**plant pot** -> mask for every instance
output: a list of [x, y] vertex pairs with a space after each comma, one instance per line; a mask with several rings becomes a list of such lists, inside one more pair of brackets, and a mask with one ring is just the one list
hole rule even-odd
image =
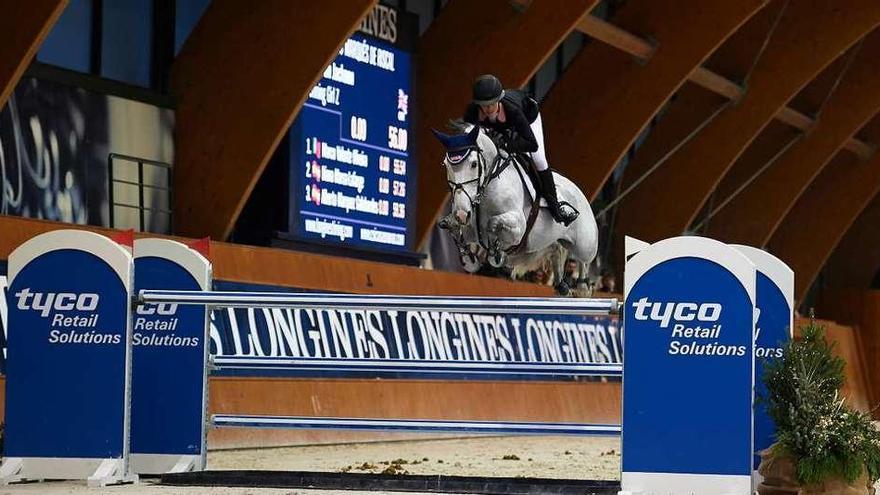
[[817, 484], [809, 485], [801, 485], [797, 479], [795, 460], [790, 456], [773, 456], [772, 447], [761, 452], [761, 462], [758, 471], [764, 480], [757, 487], [758, 495], [874, 495], [875, 491], [868, 483], [867, 469], [855, 482], [850, 483], [841, 478], [833, 478]]

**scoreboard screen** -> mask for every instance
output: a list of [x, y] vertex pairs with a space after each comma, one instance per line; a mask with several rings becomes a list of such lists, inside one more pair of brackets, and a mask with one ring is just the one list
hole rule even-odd
[[344, 45], [312, 90], [291, 129], [290, 144], [291, 167], [290, 230], [297, 238], [370, 249], [408, 251], [412, 248], [411, 220], [414, 216], [414, 152], [412, 140], [412, 80], [411, 53], [379, 39], [356, 32]]

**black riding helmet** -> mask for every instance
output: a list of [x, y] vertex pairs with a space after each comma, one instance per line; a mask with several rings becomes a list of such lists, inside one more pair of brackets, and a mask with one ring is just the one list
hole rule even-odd
[[478, 77], [474, 83], [473, 88], [473, 103], [480, 105], [488, 105], [500, 101], [505, 93], [502, 84], [498, 78], [491, 74], [487, 74]]

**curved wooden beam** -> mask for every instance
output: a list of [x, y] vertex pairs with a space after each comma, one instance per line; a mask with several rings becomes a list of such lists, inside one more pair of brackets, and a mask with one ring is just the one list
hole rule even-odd
[[243, 2], [236, 0], [214, 0], [193, 31], [173, 65], [172, 84], [178, 104], [176, 112], [176, 147], [174, 196], [176, 233], [181, 235], [225, 239], [231, 231], [239, 214], [269, 159], [314, 85], [346, 39], [354, 32], [363, 17], [377, 0], [330, 0], [319, 7], [305, 8], [299, 3], [286, 0], [264, 0], [257, 2]]
[[471, 83], [480, 74], [495, 73], [507, 87], [522, 87], [528, 81], [559, 45], [575, 28], [580, 19], [595, 6], [598, 0], [546, 0], [530, 3], [523, 13], [508, 0], [451, 0], [419, 40], [419, 52], [422, 62], [418, 66], [417, 84], [419, 125], [417, 131], [419, 173], [418, 178], [417, 238], [420, 245], [424, 243], [448, 194], [444, 172], [440, 166], [442, 149], [430, 132], [431, 127], [442, 129], [449, 118], [459, 118], [470, 98]]
[[880, 153], [867, 161], [858, 160], [854, 155], [841, 151], [818, 176], [796, 203], [772, 237], [767, 245], [768, 250], [782, 259], [794, 270], [796, 282], [795, 296], [798, 301], [802, 299], [840, 240], [861, 212], [880, 190]]
[[875, 277], [880, 267], [880, 209], [880, 196], [873, 199], [851, 226], [839, 243], [826, 264], [824, 271], [824, 285], [835, 288], [847, 288], [866, 289], [871, 288]]
[[41, 44], [68, 4], [68, 0], [38, 0], [26, 2], [4, 2], [2, 7], [3, 14], [0, 18], [0, 30], [3, 34], [3, 41], [0, 45], [0, 109], [4, 106], [22, 75], [35, 56]]
[[739, 29], [706, 60], [703, 66], [707, 69], [733, 82], [741, 84], [749, 70], [753, 65], [761, 52], [774, 25], [778, 24], [781, 14], [791, 0], [771, 0], [766, 6]]
[[[650, 170], [664, 166], [662, 161], [673, 155], [676, 150], [696, 134], [730, 104], [730, 100], [715, 93], [709, 93], [697, 85], [688, 83], [683, 86], [656, 117], [657, 122], [626, 168], [621, 181], [624, 193], [634, 187], [636, 182], [647, 176]], [[777, 23], [788, 0], [774, 0], [755, 15], [723, 44], [705, 63], [704, 67], [732, 81], [742, 81], [759, 55], [773, 27]], [[612, 253], [612, 266], [622, 277], [623, 263], [623, 236], [629, 233], [621, 225], [626, 226], [626, 218], [620, 219], [620, 210], [626, 214], [625, 208], [618, 207], [610, 247], [605, 250]], [[736, 98], [741, 97], [741, 90]]]
[[662, 167], [648, 178], [619, 208], [617, 230], [650, 241], [681, 233], [687, 229], [724, 174], [760, 132], [795, 94], [828, 65], [880, 22], [880, 2], [869, 0], [853, 0], [843, 9], [837, 3], [819, 2], [790, 2], [749, 80], [748, 90], [741, 101], [727, 109], [702, 132], [684, 146]]
[[[633, 192], [642, 186], [635, 184], [663, 159], [673, 153], [675, 148], [687, 139], [692, 134], [699, 132], [700, 127], [716, 113], [723, 110], [723, 106], [728, 102], [726, 98], [706, 90], [689, 81], [681, 89], [670, 104], [658, 117], [659, 122], [652, 130], [648, 137], [641, 145], [631, 161], [627, 164], [621, 179], [622, 193], [632, 188]], [[622, 221], [617, 217], [609, 240], [603, 242], [611, 242], [611, 246], [605, 249], [611, 254], [611, 266], [621, 281], [624, 264], [623, 253], [623, 238], [631, 233], [620, 227]], [[625, 197], [617, 207], [617, 215], [624, 208], [626, 201]], [[615, 215], [612, 209], [607, 215]], [[666, 166], [661, 163], [659, 167]]]
[[819, 115], [823, 107], [827, 105], [829, 98], [839, 86], [844, 77], [848, 76], [857, 56], [862, 54], [862, 47], [866, 39], [870, 37], [870, 33], [852, 46], [833, 61], [795, 96], [788, 103], [790, 108], [811, 117]]
[[604, 43], [590, 43], [578, 54], [544, 100], [542, 110], [551, 163], [579, 185], [589, 196], [594, 198], [623, 155], [660, 108], [706, 58], [747, 20], [765, 5], [765, 0], [753, 0], [732, 2], [724, 0], [688, 0], [673, 10], [665, 3], [652, 0], [634, 0], [626, 3], [612, 20], [616, 26], [653, 40], [657, 48], [648, 61], [642, 62]]
[[[714, 191], [712, 200], [706, 204], [699, 218], [703, 219], [708, 211], [720, 207], [719, 203], [730, 197], [760, 170], [764, 167], [794, 139], [805, 135], [802, 131], [776, 120], [770, 123], [756, 138], [737, 160]], [[716, 216], [706, 223], [703, 231], [710, 235], [716, 235], [710, 232], [709, 228], [714, 228], [718, 221]]]
[[[782, 157], [759, 176], [712, 218], [707, 234], [722, 240], [760, 246], [766, 243], [798, 198], [819, 173], [843, 147], [846, 141], [867, 123], [880, 109], [880, 74], [876, 63], [880, 56], [880, 32], [875, 31], [868, 36], [836, 90], [831, 95], [814, 128]], [[761, 146], [756, 140], [749, 149]], [[731, 171], [741, 168], [739, 162]], [[718, 193], [719, 198], [727, 197]]]

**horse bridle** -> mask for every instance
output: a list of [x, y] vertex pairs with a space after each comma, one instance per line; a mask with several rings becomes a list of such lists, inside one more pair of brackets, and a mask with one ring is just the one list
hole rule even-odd
[[[472, 209], [481, 202], [484, 189], [488, 182], [484, 183], [482, 182], [485, 163], [481, 147], [474, 145], [452, 151], [463, 153], [457, 161], [452, 161], [448, 158], [449, 154], [447, 152], [447, 161], [453, 166], [457, 165], [473, 152], [477, 152], [478, 172], [476, 178], [461, 182], [446, 180], [453, 198], [459, 190], [467, 197]], [[475, 182], [477, 183], [477, 192], [475, 197], [472, 197], [464, 187]]]
[[[489, 252], [488, 246], [483, 241], [482, 229], [480, 227], [480, 205], [486, 189], [491, 182], [500, 175], [513, 159], [514, 154], [508, 154], [506, 158], [501, 155], [500, 148], [487, 175], [483, 178], [486, 162], [483, 156], [483, 151], [477, 144], [451, 151], [458, 153], [462, 153], [456, 161], [449, 160], [449, 152], [447, 152], [445, 162], [449, 162], [451, 166], [457, 165], [473, 152], [477, 153], [478, 174], [475, 178], [461, 182], [446, 180], [453, 198], [459, 190], [467, 197], [471, 209], [474, 213], [478, 245]], [[460, 235], [452, 237], [461, 254], [467, 251], [473, 262], [473, 254], [464, 249], [462, 228], [458, 230]], [[477, 192], [473, 198], [464, 186], [477, 182]]]

